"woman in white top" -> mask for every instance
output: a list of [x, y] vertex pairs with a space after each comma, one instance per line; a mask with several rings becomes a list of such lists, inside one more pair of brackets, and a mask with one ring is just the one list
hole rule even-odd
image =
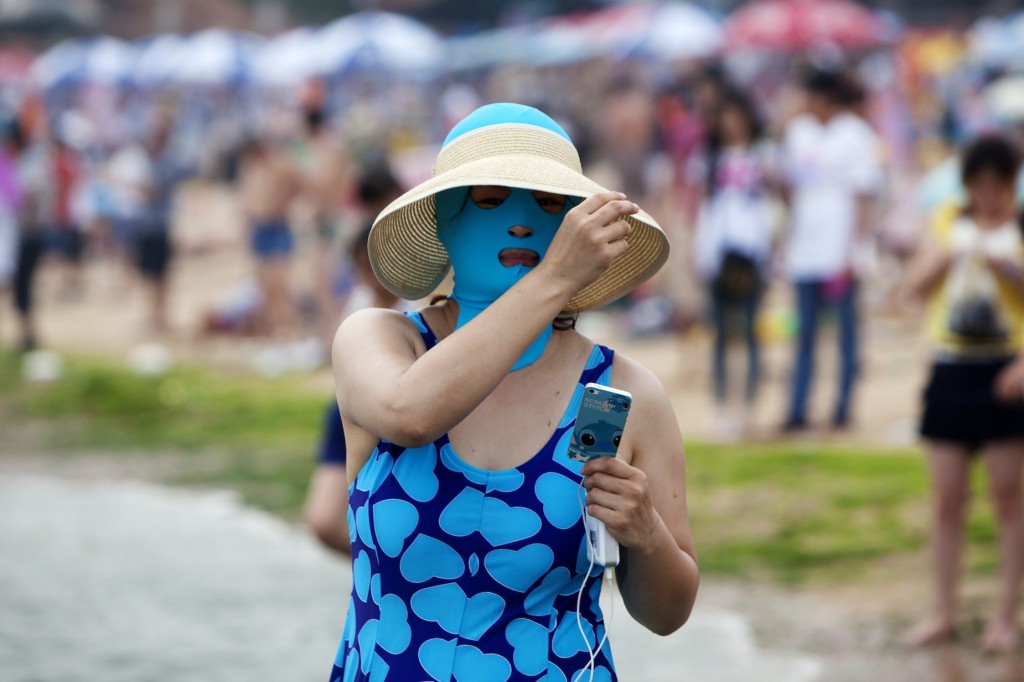
[[[695, 242], [696, 267], [708, 288], [711, 316], [715, 329], [714, 358], [714, 383], [716, 399], [724, 410], [727, 403], [727, 346], [731, 331], [740, 325], [747, 347], [747, 372], [745, 392], [745, 407], [750, 408], [757, 396], [760, 371], [760, 352], [756, 329], [757, 318], [772, 248], [772, 236], [768, 157], [761, 139], [762, 126], [751, 102], [734, 93], [725, 99], [713, 120], [705, 153], [692, 170], [701, 176], [703, 191]], [[721, 425], [731, 431], [732, 422], [724, 419]]]

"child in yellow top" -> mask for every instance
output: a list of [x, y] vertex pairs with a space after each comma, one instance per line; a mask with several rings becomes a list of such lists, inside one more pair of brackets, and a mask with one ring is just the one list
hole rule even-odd
[[983, 451], [999, 532], [1001, 590], [999, 605], [983, 635], [983, 647], [992, 652], [1008, 652], [1018, 644], [1017, 607], [1024, 564], [1024, 510], [1022, 506], [1022, 465], [1024, 461], [1024, 404], [1007, 402], [997, 397], [998, 382], [1021, 348], [1021, 333], [1024, 326], [1024, 220], [1014, 194], [1021, 158], [1011, 143], [1001, 136], [983, 136], [970, 145], [963, 154], [962, 177], [969, 198], [966, 206], [944, 211], [936, 222], [931, 242], [910, 278], [913, 290], [929, 302], [928, 333], [934, 347], [931, 375], [925, 394], [921, 433], [925, 439], [935, 493], [933, 547], [937, 583], [938, 611], [935, 618], [909, 633], [913, 645], [932, 644], [954, 636], [957, 613], [956, 596], [963, 532], [969, 497], [969, 472], [972, 454]]

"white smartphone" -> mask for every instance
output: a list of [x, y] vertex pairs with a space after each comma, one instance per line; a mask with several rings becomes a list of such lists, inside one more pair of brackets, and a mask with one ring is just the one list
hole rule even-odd
[[594, 383], [589, 383], [585, 385], [568, 450], [569, 458], [574, 461], [585, 462], [595, 457], [615, 457], [632, 403], [632, 396], [627, 392]]

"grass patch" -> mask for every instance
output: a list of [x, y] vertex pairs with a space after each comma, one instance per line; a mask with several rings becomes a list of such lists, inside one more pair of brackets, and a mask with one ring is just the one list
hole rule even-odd
[[293, 519], [298, 515], [314, 463], [313, 455], [328, 397], [310, 388], [301, 378], [267, 379], [244, 374], [191, 366], [178, 367], [162, 377], [143, 377], [105, 360], [77, 357], [65, 358], [62, 378], [54, 383], [26, 384], [20, 380], [20, 362], [16, 355], [0, 354], [0, 398], [8, 419], [43, 424], [41, 447], [63, 454], [84, 450], [101, 450], [115, 454], [142, 456], [155, 451], [180, 453], [183, 458], [194, 457], [196, 466], [172, 482], [233, 488], [239, 490], [247, 502]]
[[[270, 379], [202, 367], [180, 367], [160, 378], [141, 377], [107, 360], [68, 358], [62, 379], [50, 384], [24, 385], [17, 356], [0, 354], [0, 414], [4, 419], [44, 424], [42, 446], [61, 454], [89, 448], [135, 456], [171, 451], [202, 464], [169, 482], [237, 489], [246, 502], [292, 519], [299, 515], [313, 465], [313, 456], [327, 397], [301, 377]], [[873, 449], [795, 444], [724, 446], [688, 442], [688, 488], [690, 515], [705, 574], [787, 583], [842, 582], [864, 578], [882, 558], [921, 552], [926, 545], [929, 519], [928, 480], [920, 452], [914, 449]], [[996, 570], [995, 525], [985, 498], [983, 473], [975, 466], [976, 504], [968, 525], [970, 572], [988, 574]]]
[[[691, 522], [698, 540], [702, 570], [712, 574], [762, 578], [785, 583], [799, 583], [807, 581], [846, 582], [867, 576], [882, 558], [921, 552], [927, 546], [930, 518], [929, 485], [922, 454], [916, 449], [876, 449], [798, 444], [781, 444], [746, 446], [720, 446], [697, 443], [688, 445], [688, 492]], [[989, 506], [985, 503], [984, 476], [976, 466], [972, 483], [980, 503], [975, 505], [968, 523], [970, 570], [990, 574], [996, 567], [995, 526]]]

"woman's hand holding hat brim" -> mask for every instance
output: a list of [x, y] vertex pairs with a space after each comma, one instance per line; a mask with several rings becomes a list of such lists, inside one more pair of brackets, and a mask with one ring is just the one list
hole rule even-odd
[[625, 195], [617, 192], [605, 191], [586, 198], [580, 204], [568, 211], [545, 256], [538, 267], [538, 271], [569, 285], [574, 295], [599, 278], [629, 247], [626, 238], [633, 232], [633, 227], [624, 218], [639, 212], [639, 207], [626, 199]]

